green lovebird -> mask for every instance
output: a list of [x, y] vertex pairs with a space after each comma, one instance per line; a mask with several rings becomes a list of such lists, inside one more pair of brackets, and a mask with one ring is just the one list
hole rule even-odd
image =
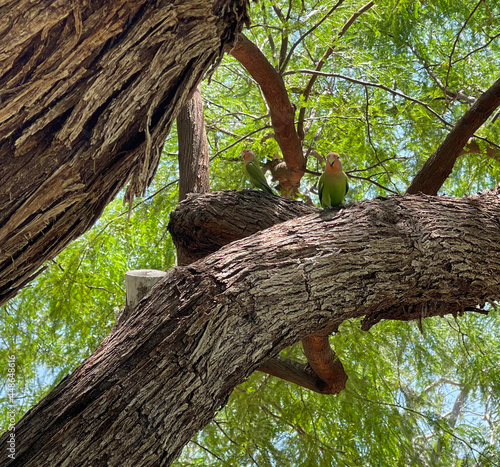
[[327, 155], [327, 162], [323, 173], [320, 178], [318, 186], [320, 202], [323, 208], [342, 204], [343, 200], [349, 189], [347, 175], [343, 172], [341, 162], [338, 154], [332, 152]]
[[259, 163], [253, 151], [244, 149], [242, 152], [245, 165], [244, 166], [247, 177], [250, 182], [254, 187], [262, 190], [272, 194], [275, 194], [273, 190], [270, 188], [262, 171], [260, 168]]

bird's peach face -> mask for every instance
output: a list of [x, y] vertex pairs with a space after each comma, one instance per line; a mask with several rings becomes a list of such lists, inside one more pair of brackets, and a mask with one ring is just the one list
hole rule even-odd
[[243, 150], [242, 153], [244, 161], [247, 162], [251, 161], [254, 157], [254, 156], [250, 150]]
[[333, 166], [337, 160], [340, 160], [340, 158], [338, 154], [334, 153], [330, 153], [327, 157], [327, 162], [330, 167], [334, 167]]

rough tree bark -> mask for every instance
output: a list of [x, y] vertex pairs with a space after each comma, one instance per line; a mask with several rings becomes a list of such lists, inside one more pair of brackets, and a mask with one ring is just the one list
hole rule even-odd
[[181, 110], [177, 118], [177, 126], [179, 153], [178, 155], [179, 165], [179, 201], [185, 199], [188, 193], [205, 193], [210, 191], [209, 166], [209, 147], [205, 127], [202, 98], [200, 86], [198, 85], [193, 95], [189, 101]]
[[154, 175], [165, 138], [178, 112], [209, 68], [219, 60], [226, 46], [231, 46], [247, 19], [248, 0], [177, 0], [166, 2], [147, 0], [100, 0], [70, 3], [53, 0], [44, 3], [22, 0], [7, 3], [0, 7], [0, 205], [0, 304], [11, 297], [36, 274], [37, 269], [93, 224], [109, 201], [128, 182], [127, 200], [143, 192]]
[[[408, 320], [468, 311], [479, 311], [486, 303], [500, 300], [500, 194], [497, 190], [462, 199], [421, 195], [374, 199], [351, 205], [342, 211], [326, 210], [283, 223], [233, 243], [191, 265], [172, 269], [139, 304], [128, 321], [105, 339], [97, 351], [26, 415], [16, 427], [18, 458], [1, 465], [50, 466], [62, 463], [83, 465], [138, 466], [170, 464], [195, 432], [207, 424], [226, 402], [234, 387], [251, 374], [261, 363], [307, 335], [334, 330], [347, 318], [364, 317], [364, 329], [384, 319]], [[238, 216], [233, 207], [232, 219], [243, 225], [253, 222], [248, 216], [248, 205], [242, 204]]]
[[[224, 245], [246, 237], [284, 221], [321, 211], [316, 208], [284, 198], [275, 199], [260, 191], [245, 190], [238, 192], [232, 191], [213, 193], [192, 197], [177, 206], [175, 211], [171, 213], [168, 227], [179, 257], [184, 259], [184, 264], [188, 264], [218, 250]], [[259, 366], [258, 370], [286, 380], [319, 393], [328, 394], [336, 394], [345, 388], [347, 377], [341, 362], [330, 347], [328, 333], [320, 336], [310, 335], [301, 340], [308, 363], [304, 364], [280, 357], [273, 358]], [[241, 218], [241, 205], [248, 207], [246, 219]]]

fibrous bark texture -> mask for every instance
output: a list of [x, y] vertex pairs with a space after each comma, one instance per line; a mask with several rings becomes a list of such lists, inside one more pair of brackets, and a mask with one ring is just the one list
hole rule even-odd
[[[282, 198], [251, 190], [212, 193], [190, 197], [188, 201], [179, 204], [171, 215], [168, 227], [177, 250], [179, 264], [185, 265], [216, 251], [225, 245], [248, 236], [284, 221], [319, 211], [319, 209], [286, 198]], [[320, 393], [335, 394], [344, 389], [347, 377], [341, 363], [329, 345], [328, 333], [321, 336], [308, 336], [302, 340], [308, 364], [303, 364], [279, 357], [266, 361], [257, 369]], [[245, 206], [245, 212], [240, 208]]]
[[219, 60], [226, 46], [234, 42], [236, 35], [247, 20], [248, 0], [179, 0], [160, 2], [149, 0], [100, 0], [71, 3], [54, 0], [42, 3], [22, 0], [4, 3], [0, 10], [0, 304], [6, 300], [31, 279], [43, 262], [53, 257], [94, 223], [106, 205], [128, 181], [127, 200], [143, 192], [155, 173], [164, 140], [176, 115], [209, 68]]
[[[474, 310], [500, 298], [500, 195], [499, 190], [461, 199], [416, 195], [375, 199], [351, 205], [339, 211], [328, 209], [282, 223], [229, 245], [190, 266], [173, 268], [139, 304], [128, 321], [104, 340], [96, 352], [25, 416], [16, 427], [18, 458], [2, 465], [42, 466], [65, 465], [153, 466], [170, 464], [194, 433], [208, 423], [226, 402], [234, 387], [243, 381], [262, 363], [286, 347], [309, 335], [327, 332], [349, 318], [364, 317], [365, 329], [383, 319], [407, 320]], [[247, 205], [240, 203], [240, 214], [233, 208], [232, 218], [235, 222], [246, 217]], [[271, 209], [272, 203], [267, 202], [261, 209]]]

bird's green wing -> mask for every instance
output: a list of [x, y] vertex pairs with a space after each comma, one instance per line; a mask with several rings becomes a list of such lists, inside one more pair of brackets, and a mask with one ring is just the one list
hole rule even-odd
[[321, 204], [324, 208], [322, 199], [323, 195], [324, 184], [322, 178], [324, 177], [320, 177], [320, 179], [318, 183], [318, 196]]
[[249, 176], [250, 182], [257, 188], [262, 189], [271, 193], [273, 193], [272, 189], [269, 186], [266, 180], [264, 175], [261, 170], [256, 163], [251, 161], [247, 163], [245, 167], [247, 172]]

